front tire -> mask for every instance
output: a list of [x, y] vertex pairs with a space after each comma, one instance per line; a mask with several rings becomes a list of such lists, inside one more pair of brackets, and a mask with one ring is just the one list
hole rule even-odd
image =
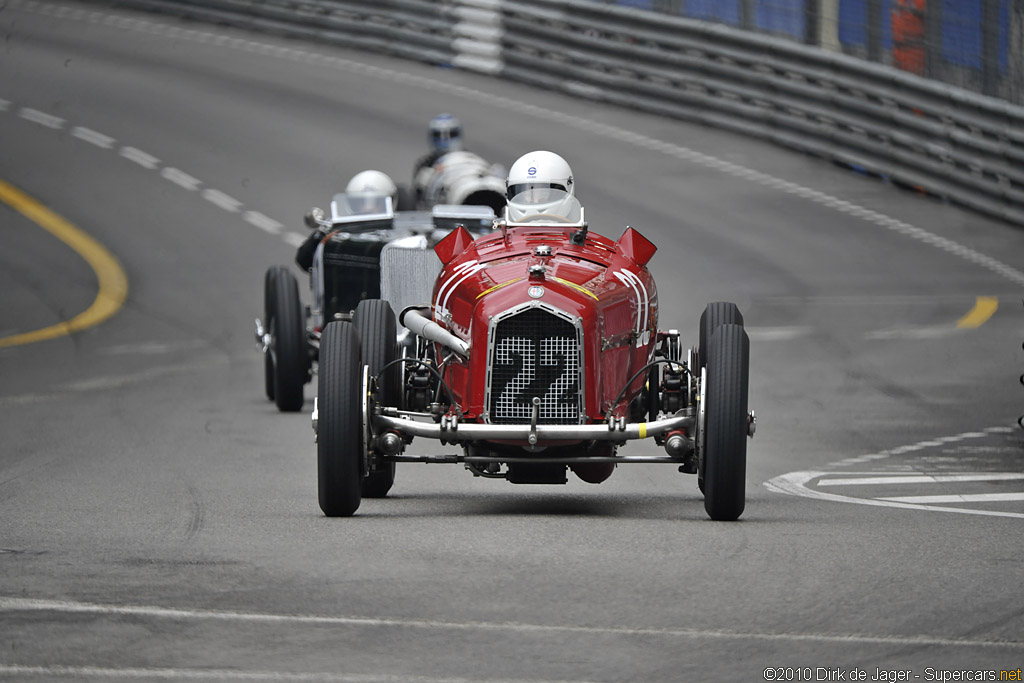
[[267, 328], [271, 335], [270, 361], [265, 363], [265, 370], [272, 373], [273, 387], [271, 392], [268, 381], [268, 395], [272, 394], [278, 409], [283, 412], [298, 412], [303, 406], [303, 387], [308, 378], [308, 354], [306, 346], [304, 324], [297, 280], [285, 266], [275, 266], [267, 271], [265, 297], [269, 305], [266, 312]]
[[711, 336], [708, 342], [706, 405], [706, 426], [704, 452], [704, 479], [705, 509], [713, 520], [731, 521], [739, 518], [745, 507], [745, 471], [748, 428], [749, 340], [743, 328], [734, 324], [722, 324]]
[[[379, 405], [399, 407], [401, 368], [397, 364], [389, 367], [381, 377], [381, 369], [398, 358], [396, 322], [394, 313], [389, 303], [383, 300], [363, 300], [358, 305], [353, 315], [352, 322], [358, 332], [360, 339], [362, 364], [369, 366], [369, 376], [378, 376], [376, 399]], [[369, 498], [384, 498], [395, 483], [395, 462], [387, 462], [371, 468], [362, 485], [362, 496]]]
[[361, 504], [361, 489], [365, 451], [362, 424], [362, 368], [359, 337], [354, 326], [349, 322], [337, 321], [328, 324], [321, 336], [318, 381], [318, 402], [317, 447], [319, 504], [326, 517], [352, 516]]

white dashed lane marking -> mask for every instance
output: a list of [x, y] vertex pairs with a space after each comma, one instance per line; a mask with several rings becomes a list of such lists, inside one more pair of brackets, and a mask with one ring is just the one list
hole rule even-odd
[[242, 203], [238, 200], [218, 190], [212, 189], [207, 189], [202, 192], [203, 198], [218, 207], [230, 213], [237, 213], [241, 210]]
[[35, 109], [27, 108], [22, 108], [19, 112], [20, 117], [28, 121], [53, 129], [60, 129], [64, 126], [65, 122], [62, 118], [45, 113]]
[[284, 226], [279, 222], [264, 215], [256, 211], [246, 211], [243, 215], [243, 220], [256, 227], [272, 235], [279, 235], [282, 231]]
[[200, 180], [176, 168], [170, 167], [166, 167], [161, 170], [160, 176], [178, 186], [191, 191], [197, 190], [201, 184]]
[[281, 236], [285, 242], [296, 248], [300, 247], [305, 241], [307, 237], [301, 234], [294, 232], [288, 232]]
[[[244, 211], [243, 202], [217, 189], [205, 186], [201, 180], [175, 167], [162, 166], [160, 158], [135, 147], [126, 145], [117, 148], [118, 156], [147, 170], [159, 170], [160, 177], [177, 186], [189, 191], [200, 191], [200, 196], [211, 204], [229, 213], [236, 214], [241, 213], [244, 220], [249, 224], [271, 235], [281, 237], [285, 243], [297, 247], [304, 242], [305, 236], [294, 232], [286, 233], [281, 223], [259, 212], [251, 210]], [[104, 150], [115, 150], [116, 139], [99, 131], [82, 126], [73, 126], [70, 131], [72, 137]], [[62, 129], [67, 122], [63, 119], [32, 108], [24, 107], [18, 110], [19, 118], [53, 129]], [[0, 100], [0, 112], [9, 111], [13, 103], [7, 100]]]
[[159, 167], [160, 161], [159, 159], [147, 153], [132, 147], [121, 147], [120, 156], [139, 165], [148, 170], [154, 170]]
[[71, 133], [74, 137], [94, 145], [103, 149], [111, 149], [115, 141], [114, 138], [84, 127], [77, 126], [72, 129]]

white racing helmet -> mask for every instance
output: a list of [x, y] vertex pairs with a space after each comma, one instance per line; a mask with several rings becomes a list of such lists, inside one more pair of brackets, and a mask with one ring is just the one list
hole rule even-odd
[[506, 195], [510, 220], [517, 221], [527, 216], [539, 214], [557, 216], [568, 218], [574, 203], [574, 182], [571, 168], [565, 160], [557, 154], [547, 151], [533, 151], [517, 159], [510, 168], [506, 183]]
[[355, 204], [352, 208], [361, 213], [376, 212], [383, 212], [384, 208], [382, 203], [375, 201], [382, 197], [391, 197], [393, 211], [397, 209], [398, 191], [397, 186], [391, 178], [382, 172], [374, 170], [365, 170], [353, 176], [346, 187], [345, 193], [351, 203]]

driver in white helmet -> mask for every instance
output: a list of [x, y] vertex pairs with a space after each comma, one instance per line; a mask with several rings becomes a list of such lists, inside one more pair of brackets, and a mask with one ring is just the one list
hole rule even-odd
[[[398, 188], [389, 176], [377, 170], [365, 170], [352, 177], [345, 188], [344, 199], [350, 214], [384, 214], [386, 206], [386, 198], [391, 197], [392, 210], [397, 210]], [[311, 270], [317, 245], [328, 233], [322, 226], [316, 228], [297, 250], [296, 263], [306, 271]]]
[[391, 197], [392, 210], [397, 210], [398, 196], [398, 188], [392, 179], [382, 172], [374, 170], [366, 170], [354, 175], [347, 185], [344, 193], [349, 210], [354, 214], [385, 213], [385, 197]]
[[574, 197], [574, 182], [571, 168], [561, 156], [552, 152], [539, 150], [523, 155], [512, 164], [506, 182], [506, 191], [508, 218], [510, 222], [518, 222], [553, 219], [566, 222], [577, 222], [580, 218], [579, 202]]

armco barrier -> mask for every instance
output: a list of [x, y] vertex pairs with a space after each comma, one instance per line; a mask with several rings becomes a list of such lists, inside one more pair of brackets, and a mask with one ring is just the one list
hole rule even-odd
[[1024, 227], [1024, 108], [870, 62], [781, 39], [706, 22], [584, 0], [363, 0], [121, 0], [117, 4], [302, 37], [439, 64], [446, 64], [763, 138], [922, 190]]

